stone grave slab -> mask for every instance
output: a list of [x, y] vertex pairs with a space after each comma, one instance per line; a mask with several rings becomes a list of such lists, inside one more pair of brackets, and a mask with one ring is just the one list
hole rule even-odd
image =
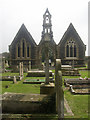
[[[27, 79], [23, 81], [23, 84], [38, 84], [45, 83], [45, 79]], [[50, 82], [54, 83], [54, 79], [50, 78], [49, 77]]]
[[64, 85], [67, 87], [68, 86], [71, 93], [74, 94], [90, 94], [90, 78], [81, 78], [83, 79], [79, 78], [76, 78], [72, 79], [64, 79]]
[[[28, 71], [27, 77], [45, 77], [45, 71], [43, 70], [34, 70], [36, 71], [31, 70], [33, 71]], [[52, 76], [52, 72], [53, 71], [49, 70], [49, 76]]]
[[[14, 76], [2, 76], [2, 79], [1, 77], [0, 81], [13, 81], [14, 77]], [[16, 76], [15, 75], [17, 81], [21, 80], [20, 79], [20, 76]]]
[[28, 94], [14, 93], [6, 93], [2, 95], [2, 112], [5, 113], [37, 113], [39, 110], [41, 106], [41, 103], [44, 98], [45, 96], [46, 98], [46, 95], [34, 94]]
[[71, 79], [65, 78], [64, 81], [64, 85], [70, 84], [71, 85], [80, 85], [85, 84], [89, 85], [90, 83], [90, 78], [86, 79], [82, 78], [84, 79], [76, 78]]
[[65, 76], [81, 76], [78, 69], [74, 68], [75, 69], [62, 69], [62, 75]]

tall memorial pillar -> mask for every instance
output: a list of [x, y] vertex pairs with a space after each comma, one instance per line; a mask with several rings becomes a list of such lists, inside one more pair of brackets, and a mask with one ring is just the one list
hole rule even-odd
[[40, 89], [40, 94], [53, 94], [55, 90], [53, 89], [55, 89], [54, 84], [55, 83], [50, 83], [49, 78], [49, 45], [50, 37], [48, 33], [46, 33], [44, 37], [44, 42], [46, 43], [44, 43], [45, 57], [46, 62], [45, 73], [45, 83], [41, 84]]
[[45, 84], [49, 84], [49, 45], [48, 44], [50, 43], [45, 43], [45, 58], [46, 62], [45, 71], [45, 78], [46, 76], [45, 80]]

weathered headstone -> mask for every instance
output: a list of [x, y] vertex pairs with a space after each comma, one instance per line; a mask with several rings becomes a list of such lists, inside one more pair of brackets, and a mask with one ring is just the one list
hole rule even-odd
[[14, 76], [13, 81], [14, 84], [17, 83], [16, 76]]
[[19, 71], [20, 81], [23, 77], [23, 62], [20, 62], [19, 65]]
[[29, 71], [31, 71], [31, 61], [29, 61]]
[[58, 117], [59, 119], [64, 118], [64, 95], [62, 87], [62, 74], [60, 70], [61, 70], [61, 60], [60, 59], [56, 59], [56, 63], [55, 72], [55, 83], [56, 97], [56, 110], [58, 114]]
[[[57, 78], [57, 74], [60, 69], [61, 71], [61, 60], [60, 59], [56, 59], [55, 72], [55, 81]], [[55, 82], [55, 84], [56, 84], [56, 83]]]

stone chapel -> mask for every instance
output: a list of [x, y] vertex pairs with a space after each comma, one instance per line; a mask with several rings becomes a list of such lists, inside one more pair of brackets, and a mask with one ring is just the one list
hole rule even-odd
[[48, 9], [47, 8], [43, 16], [43, 29], [41, 37], [41, 40], [38, 45], [36, 43], [32, 36], [28, 31], [24, 24], [22, 24], [22, 25], [15, 37], [11, 44], [10, 46], [9, 44], [10, 59], [10, 63], [11, 67], [15, 70], [17, 69], [20, 62], [23, 62], [24, 68], [24, 69], [28, 69], [29, 65], [29, 62], [31, 62], [32, 69], [33, 68], [37, 68], [41, 66], [45, 59], [44, 53], [45, 53], [44, 47], [45, 39], [48, 39], [45, 36], [46, 33], [50, 34], [49, 35], [49, 60], [50, 58], [52, 62], [55, 62], [55, 59], [61, 59], [61, 61], [63, 65], [70, 64], [74, 61], [74, 65], [77, 66], [83, 66], [85, 65], [84, 61], [85, 55], [86, 46], [85, 45], [81, 39], [79, 35], [74, 27], [72, 23], [70, 23], [69, 27], [67, 29], [62, 38], [58, 44], [56, 44], [53, 38], [52, 24], [51, 19], [51, 15]]

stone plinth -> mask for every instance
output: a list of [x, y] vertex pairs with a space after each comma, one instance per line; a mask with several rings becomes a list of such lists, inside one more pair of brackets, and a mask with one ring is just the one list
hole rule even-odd
[[55, 87], [54, 83], [44, 84], [43, 82], [40, 87], [40, 94], [49, 94], [49, 95], [54, 93], [55, 91]]

